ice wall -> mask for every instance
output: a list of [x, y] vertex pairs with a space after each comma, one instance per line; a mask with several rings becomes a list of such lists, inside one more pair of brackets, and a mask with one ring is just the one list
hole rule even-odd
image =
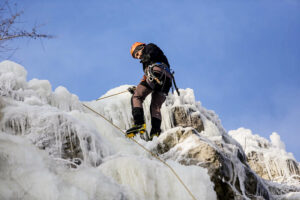
[[[52, 91], [51, 85], [48, 81], [34, 79], [27, 82], [26, 77], [27, 72], [21, 65], [8, 61], [0, 62], [0, 102], [1, 106], [0, 115], [0, 155], [1, 199], [190, 199], [189, 195], [167, 167], [158, 162], [128, 139], [104, 120], [84, 108], [76, 95], [69, 93], [65, 87], [59, 87]], [[172, 161], [167, 161], [177, 172], [198, 199], [217, 199], [206, 169], [200, 167], [184, 166]], [[132, 122], [130, 110], [130, 94], [128, 93], [109, 100], [84, 102], [105, 116], [115, 124], [124, 129], [130, 127]], [[128, 86], [122, 86], [109, 91], [106, 95], [125, 89]], [[172, 123], [171, 119], [164, 121], [165, 128], [170, 127]], [[137, 137], [138, 141], [146, 145], [152, 145], [142, 140]], [[149, 107], [149, 98], [145, 103], [145, 108]], [[147, 110], [147, 122], [149, 125], [149, 114]]]
[[281, 183], [283, 182], [298, 185], [299, 181], [296, 180], [300, 178], [299, 164], [295, 159], [292, 153], [286, 152], [285, 145], [281, 140], [279, 135], [275, 132], [270, 135], [270, 141], [256, 134], [253, 134], [251, 130], [243, 128], [238, 129], [229, 131], [229, 134], [241, 144], [244, 150], [247, 155], [248, 161], [251, 167], [261, 176], [266, 179], [274, 181]]
[[75, 169], [66, 168], [64, 163], [50, 157], [48, 155], [45, 151], [40, 150], [25, 138], [1, 132], [0, 133], [0, 199], [19, 199], [30, 200], [43, 199], [47, 200], [60, 199], [79, 199], [83, 200], [96, 199], [103, 199], [107, 200], [114, 199], [131, 199], [130, 196], [125, 189], [103, 174], [99, 169], [91, 167], [83, 167]]
[[[183, 108], [188, 112], [189, 109], [196, 111], [192, 114], [199, 114], [204, 124], [205, 130], [204, 135], [213, 140], [221, 140], [223, 135], [227, 135], [221, 124], [220, 120], [216, 114], [212, 111], [204, 108], [199, 101], [195, 101], [195, 98], [193, 90], [188, 88], [184, 90], [180, 88], [180, 97], [176, 93], [168, 95], [165, 102], [162, 106], [161, 111], [163, 117], [162, 120], [162, 131], [165, 131], [169, 129], [174, 128], [174, 119], [172, 111], [172, 108], [179, 106]], [[131, 111], [131, 102], [130, 104], [131, 94], [129, 93], [125, 93], [119, 95], [104, 99], [99, 101], [85, 102], [88, 106], [94, 108], [115, 124], [125, 130], [132, 126], [133, 122]], [[146, 122], [148, 131], [152, 130], [151, 129], [150, 105], [151, 99], [151, 94], [145, 100], [143, 105], [144, 109]], [[103, 97], [118, 93], [126, 90], [131, 85], [124, 85], [110, 90], [105, 94], [100, 97]]]
[[[49, 81], [34, 79], [27, 82], [26, 77], [27, 72], [21, 65], [8, 61], [0, 62], [0, 178], [0, 199], [55, 199], [191, 199], [188, 194], [169, 169], [153, 158], [149, 154], [126, 138], [123, 134], [98, 116], [83, 107], [82, 102], [103, 115], [114, 124], [125, 130], [132, 125], [131, 106], [130, 102], [131, 94], [125, 93], [99, 101], [80, 102], [77, 96], [71, 93], [65, 88], [61, 86], [53, 90]], [[230, 133], [234, 140], [224, 130], [218, 117], [215, 113], [202, 107], [200, 102], [196, 101], [192, 89], [180, 90], [181, 96], [169, 94], [162, 108], [163, 121], [162, 128], [166, 135], [175, 125], [173, 109], [179, 106], [187, 113], [192, 111], [192, 115], [200, 115], [204, 128], [200, 134], [202, 140], [220, 152], [235, 165], [231, 176], [234, 183], [237, 177], [243, 181], [245, 177], [241, 165], [241, 161], [245, 157], [243, 149], [247, 153], [255, 151], [264, 153], [274, 160], [279, 159], [271, 156], [277, 154], [292, 159], [292, 155], [285, 152], [283, 143], [277, 134], [273, 134], [270, 142], [261, 138], [256, 138], [244, 131], [238, 131], [239, 134]], [[164, 158], [172, 166], [198, 199], [216, 199], [214, 188], [206, 169], [198, 166], [184, 166], [172, 159], [179, 153], [179, 157], [185, 157], [188, 150], [193, 149], [196, 141], [188, 139], [167, 153], [169, 158]], [[151, 101], [151, 95], [145, 100], [144, 107], [148, 132], [151, 128], [149, 107]], [[163, 134], [159, 139], [155, 138], [152, 142], [146, 142], [137, 136], [138, 141], [149, 149], [154, 148], [163, 138]], [[126, 90], [130, 85], [124, 85], [106, 92], [102, 97]], [[288, 168], [278, 161], [276, 166], [281, 178], [286, 176], [284, 170]], [[241, 182], [241, 193], [246, 194], [244, 187]]]

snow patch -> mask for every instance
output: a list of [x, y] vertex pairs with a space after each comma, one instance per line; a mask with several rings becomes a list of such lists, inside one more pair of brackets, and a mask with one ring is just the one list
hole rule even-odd
[[285, 145], [281, 140], [279, 135], [275, 132], [274, 132], [270, 135], [270, 139], [273, 146], [279, 149], [285, 150]]

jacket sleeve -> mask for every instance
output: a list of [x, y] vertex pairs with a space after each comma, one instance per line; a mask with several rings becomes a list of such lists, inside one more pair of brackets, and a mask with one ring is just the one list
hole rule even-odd
[[159, 47], [158, 48], [155, 44], [149, 43], [151, 44], [146, 45], [142, 56], [141, 62], [144, 63], [155, 60], [159, 60], [158, 59], [160, 56], [160, 54], [164, 54], [163, 53]]

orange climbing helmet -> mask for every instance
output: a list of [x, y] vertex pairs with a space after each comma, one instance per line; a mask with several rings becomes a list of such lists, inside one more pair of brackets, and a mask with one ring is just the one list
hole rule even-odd
[[134, 57], [134, 56], [136, 52], [135, 50], [138, 49], [136, 50], [140, 50], [141, 48], [136, 49], [138, 48], [137, 47], [141, 46], [142, 47], [146, 45], [145, 43], [137, 42], [135, 42], [131, 47], [130, 52], [133, 57]]

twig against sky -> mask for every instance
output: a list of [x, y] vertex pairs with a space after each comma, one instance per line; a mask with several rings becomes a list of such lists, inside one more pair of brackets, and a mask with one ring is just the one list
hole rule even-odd
[[28, 30], [24, 28], [20, 27], [21, 21], [20, 23], [20, 19], [23, 13], [23, 11], [18, 11], [17, 6], [17, 4], [13, 4], [11, 0], [7, 0], [0, 4], [0, 52], [3, 53], [13, 50], [9, 46], [9, 42], [16, 39], [21, 38], [28, 38], [32, 39], [43, 38], [53, 38], [53, 36], [52, 35], [44, 34], [39, 32], [38, 29], [40, 26], [35, 25], [30, 29]]

